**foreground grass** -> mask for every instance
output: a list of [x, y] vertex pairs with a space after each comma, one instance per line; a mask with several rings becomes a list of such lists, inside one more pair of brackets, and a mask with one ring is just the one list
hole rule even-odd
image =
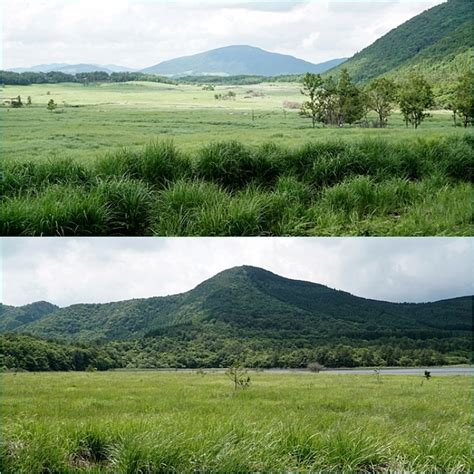
[[0, 206], [0, 234], [5, 235], [164, 235], [169, 236], [310, 235], [472, 235], [472, 183], [474, 163], [472, 137], [466, 136], [398, 143], [377, 139], [344, 141], [310, 142], [300, 148], [287, 148], [271, 143], [252, 148], [235, 141], [209, 143], [192, 154], [184, 153], [170, 141], [155, 141], [138, 150], [127, 148], [100, 158], [87, 166], [75, 160], [57, 158], [45, 162], [32, 160], [5, 160], [3, 164], [4, 177], [2, 189], [4, 198]]
[[471, 472], [474, 467], [471, 455], [471, 381], [469, 377], [438, 377], [422, 383], [420, 378], [411, 376], [386, 376], [379, 382], [371, 375], [290, 374], [253, 373], [251, 389], [235, 392], [224, 374], [139, 372], [117, 373], [56, 373], [3, 375], [3, 412], [1, 456], [1, 471], [7, 473], [53, 472], [209, 472], [309, 471], [314, 472]]

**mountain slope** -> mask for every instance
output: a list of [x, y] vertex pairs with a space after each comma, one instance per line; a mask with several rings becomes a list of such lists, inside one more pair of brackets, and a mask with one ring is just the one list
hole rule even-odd
[[[437, 73], [439, 77], [430, 78], [447, 80], [446, 73], [450, 76], [458, 75], [462, 67], [472, 65], [474, 47], [473, 28], [474, 9], [471, 0], [448, 0], [447, 2], [432, 8], [411, 19], [388, 33], [368, 47], [353, 56], [344, 65], [357, 82], [365, 82], [381, 75], [391, 75], [400, 76], [415, 68], [425, 72]], [[338, 67], [330, 72], [335, 74], [342, 68]], [[443, 76], [438, 72], [443, 70]]]
[[289, 74], [301, 74], [307, 72], [321, 73], [343, 62], [345, 59], [337, 59], [320, 64], [314, 64], [291, 56], [268, 52], [261, 49], [245, 45], [243, 46], [229, 46], [189, 56], [169, 60], [142, 70], [141, 72], [175, 76], [194, 75], [246, 75], [273, 76]]
[[[16, 308], [3, 306], [0, 315], [0, 326], [9, 331], [33, 333], [40, 336], [82, 341], [127, 339], [150, 335], [167, 335], [174, 338], [177, 327], [181, 331], [205, 333], [212, 326], [212, 331], [249, 337], [298, 339], [303, 336], [309, 340], [331, 339], [345, 337], [370, 337], [374, 334], [395, 334], [400, 335], [429, 333], [441, 336], [450, 331], [470, 331], [472, 327], [472, 297], [458, 298], [435, 303], [413, 304], [399, 304], [365, 299], [314, 283], [288, 279], [255, 267], [243, 266], [224, 271], [202, 283], [192, 290], [179, 295], [141, 299], [103, 304], [78, 304], [64, 308], [46, 306], [34, 316], [20, 316], [32, 313], [26, 307]], [[43, 308], [46, 303], [35, 303]]]

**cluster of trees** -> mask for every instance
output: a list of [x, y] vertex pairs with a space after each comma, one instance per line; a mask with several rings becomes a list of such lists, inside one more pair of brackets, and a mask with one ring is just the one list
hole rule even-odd
[[[373, 111], [377, 114], [377, 120], [373, 125], [381, 128], [385, 127], [395, 106], [399, 107], [407, 126], [411, 124], [414, 128], [418, 128], [425, 118], [429, 116], [428, 110], [435, 105], [434, 94], [431, 86], [423, 76], [417, 73], [412, 73], [401, 83], [397, 83], [391, 79], [383, 77], [376, 78], [365, 87], [357, 86], [345, 68], [337, 80], [330, 76], [325, 78], [317, 74], [307, 73], [303, 79], [303, 86], [301, 93], [308, 99], [301, 105], [301, 115], [311, 118], [313, 129], [317, 123], [342, 126], [346, 124], [353, 124], [364, 119], [368, 125], [367, 116], [368, 112]], [[459, 77], [453, 92], [451, 108], [453, 110], [455, 123], [458, 118], [465, 127], [473, 123], [474, 117], [473, 97], [474, 93], [474, 75], [470, 70]]]
[[301, 114], [312, 118], [313, 127], [319, 122], [329, 125], [337, 125], [341, 126], [346, 123], [351, 124], [361, 119], [365, 114], [365, 104], [362, 91], [359, 87], [354, 84], [345, 68], [337, 81], [331, 76], [325, 79], [318, 74], [308, 73], [304, 76], [302, 93], [309, 99], [303, 103], [301, 109]]

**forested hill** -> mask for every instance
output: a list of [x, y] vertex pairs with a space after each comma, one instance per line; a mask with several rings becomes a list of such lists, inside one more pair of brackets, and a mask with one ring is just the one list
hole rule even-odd
[[0, 331], [29, 333], [44, 337], [89, 342], [93, 340], [120, 340], [153, 335], [166, 335], [173, 337], [177, 330], [204, 332], [211, 325], [216, 330], [248, 337], [287, 339], [330, 340], [343, 337], [360, 338], [371, 338], [383, 335], [442, 335], [451, 331], [470, 332], [472, 328], [472, 301], [470, 297], [452, 299], [435, 303], [413, 304], [399, 304], [365, 299], [314, 283], [284, 278], [259, 268], [244, 266], [226, 270], [207, 280], [188, 292], [174, 296], [149, 298], [102, 304], [77, 304], [62, 309], [44, 302], [18, 308], [5, 306], [0, 307]]
[[[470, 0], [448, 0], [447, 2], [434, 7], [407, 21], [346, 61], [342, 67], [346, 67], [353, 78], [359, 82], [366, 82], [381, 75], [404, 76], [409, 70], [417, 69], [424, 73], [434, 82], [443, 82], [451, 80], [473, 64], [474, 46], [474, 3]], [[331, 74], [337, 73], [341, 67], [331, 70]]]

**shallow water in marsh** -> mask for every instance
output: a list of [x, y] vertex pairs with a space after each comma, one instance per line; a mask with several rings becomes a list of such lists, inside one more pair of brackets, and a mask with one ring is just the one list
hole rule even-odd
[[[474, 376], [474, 367], [443, 367], [409, 368], [384, 368], [380, 369], [380, 375], [423, 375], [425, 370], [428, 370], [432, 376], [439, 375], [469, 375]], [[323, 372], [330, 374], [374, 374], [374, 369], [328, 369]], [[297, 370], [271, 370], [268, 372], [301, 372]]]

